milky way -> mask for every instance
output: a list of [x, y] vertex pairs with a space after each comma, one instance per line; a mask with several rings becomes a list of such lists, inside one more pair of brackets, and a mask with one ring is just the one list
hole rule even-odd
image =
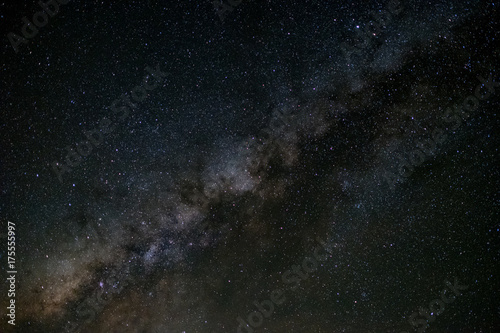
[[[496, 332], [500, 327], [497, 263], [499, 254], [498, 83], [498, 3], [453, 1], [409, 2], [225, 2], [232, 10], [215, 11], [213, 2], [118, 2], [111, 3], [66, 3], [37, 34], [15, 47], [6, 36], [3, 55], [1, 142], [2, 236], [7, 233], [7, 220], [16, 223], [16, 326], [2, 311], [1, 332], [424, 332]], [[4, 5], [4, 30], [22, 35], [23, 16], [30, 18], [41, 8], [35, 4]], [[319, 248], [327, 255], [311, 273], [304, 264]], [[3, 244], [0, 255], [7, 278], [7, 244]], [[282, 291], [283, 303], [269, 301], [275, 290]], [[1, 305], [4, 310], [10, 301], [2, 286]], [[268, 314], [261, 304], [274, 304]]]

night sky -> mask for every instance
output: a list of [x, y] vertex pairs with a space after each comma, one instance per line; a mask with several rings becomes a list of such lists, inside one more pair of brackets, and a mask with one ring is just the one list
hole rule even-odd
[[[252, 0], [194, 1], [69, 1], [22, 1], [1, 2], [0, 18], [2, 33], [0, 144], [0, 266], [2, 270], [0, 332], [247, 333], [273, 332], [378, 333], [427, 332], [500, 333], [500, 239], [499, 98], [500, 94], [498, 1], [274, 1]], [[15, 325], [9, 324], [7, 232], [8, 221], [15, 223], [16, 262]]]

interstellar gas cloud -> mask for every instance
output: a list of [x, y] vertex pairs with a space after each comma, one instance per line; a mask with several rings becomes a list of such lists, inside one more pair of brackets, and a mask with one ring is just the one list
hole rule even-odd
[[1, 332], [135, 332], [170, 333], [257, 332], [354, 333], [383, 332], [498, 332], [500, 328], [499, 261], [499, 150], [499, 3], [490, 1], [271, 1], [220, 0], [212, 1], [43, 1], [2, 4], [3, 48], [0, 176], [1, 199]]

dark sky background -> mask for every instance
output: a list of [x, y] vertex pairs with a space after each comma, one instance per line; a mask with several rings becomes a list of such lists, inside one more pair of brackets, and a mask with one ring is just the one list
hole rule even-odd
[[[0, 332], [237, 332], [239, 315], [244, 319], [276, 289], [283, 289], [286, 300], [254, 332], [398, 333], [423, 331], [424, 324], [411, 323], [411, 315], [438, 298], [448, 280], [468, 287], [431, 322], [424, 332], [500, 332], [499, 256], [499, 84], [481, 86], [480, 78], [500, 82], [498, 1], [405, 1], [361, 47], [359, 32], [374, 22], [373, 12], [388, 11], [390, 1], [243, 1], [221, 21], [211, 1], [70, 1], [15, 52], [7, 36], [10, 31], [22, 36], [23, 15], [30, 20], [41, 7], [35, 2], [2, 2], [0, 14], [2, 34], [0, 146], [1, 279], [7, 278], [7, 220], [16, 223], [16, 327], [6, 323], [7, 283], [1, 285]], [[320, 237], [332, 254], [293, 291], [282, 279], [284, 273], [313, 253]], [[145, 76], [157, 86], [123, 119], [111, 109], [111, 103], [142, 83]], [[91, 130], [103, 141], [59, 178], [52, 165], [66, 164], [67, 149], [76, 149]], [[479, 87], [485, 97], [474, 112], [455, 109]], [[439, 129], [442, 140], [424, 152], [417, 147], [430, 141]], [[111, 120], [113, 132], [98, 131], [103, 118]], [[359, 49], [347, 59], [344, 45]], [[149, 75], [146, 68], [159, 68], [163, 75]], [[418, 149], [422, 160], [408, 168]]]

